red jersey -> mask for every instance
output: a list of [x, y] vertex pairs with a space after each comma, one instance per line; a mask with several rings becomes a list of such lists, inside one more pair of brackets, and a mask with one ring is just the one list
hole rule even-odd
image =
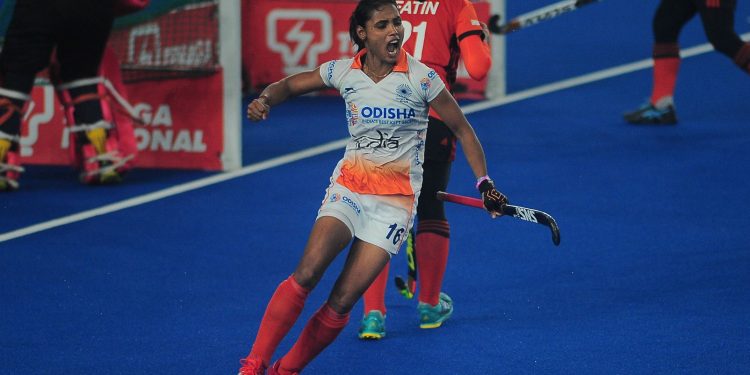
[[459, 42], [464, 38], [471, 35], [483, 36], [482, 29], [474, 8], [469, 0], [397, 0], [404, 27], [404, 48], [414, 57], [436, 71], [450, 90], [455, 81], [458, 62], [460, 57]]

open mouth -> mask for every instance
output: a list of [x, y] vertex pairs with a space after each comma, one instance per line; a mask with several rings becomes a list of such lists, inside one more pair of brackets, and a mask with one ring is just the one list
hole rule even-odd
[[390, 56], [394, 56], [398, 53], [400, 45], [400, 41], [399, 39], [395, 39], [387, 43], [386, 48], [387, 51]]

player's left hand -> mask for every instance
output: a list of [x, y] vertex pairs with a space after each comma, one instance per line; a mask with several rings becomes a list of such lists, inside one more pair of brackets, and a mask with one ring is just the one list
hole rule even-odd
[[247, 116], [250, 120], [255, 122], [267, 119], [270, 113], [270, 107], [267, 102], [268, 97], [262, 96], [250, 102], [247, 108]]
[[502, 215], [503, 206], [508, 203], [507, 197], [496, 189], [492, 180], [486, 179], [479, 184], [478, 189], [482, 196], [484, 207], [491, 215], [494, 218]]

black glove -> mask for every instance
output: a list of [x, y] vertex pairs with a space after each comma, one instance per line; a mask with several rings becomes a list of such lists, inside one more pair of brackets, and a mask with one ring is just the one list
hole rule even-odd
[[488, 178], [482, 180], [478, 186], [478, 189], [481, 193], [485, 209], [491, 213], [502, 214], [503, 206], [508, 203], [507, 197], [498, 191], [496, 189], [492, 180]]

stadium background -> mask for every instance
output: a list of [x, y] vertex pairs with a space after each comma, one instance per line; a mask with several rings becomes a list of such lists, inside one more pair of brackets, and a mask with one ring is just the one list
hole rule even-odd
[[[389, 289], [388, 337], [380, 342], [359, 342], [355, 337], [360, 306], [355, 307], [350, 324], [335, 343], [309, 366], [307, 373], [412, 374], [440, 373], [459, 374], [644, 374], [745, 374], [750, 368], [750, 249], [748, 243], [750, 175], [748, 108], [750, 80], [727, 59], [713, 52], [684, 59], [677, 94], [679, 126], [663, 128], [625, 126], [619, 116], [649, 95], [650, 70], [644, 69], [537, 96], [530, 89], [649, 58], [651, 46], [650, 23], [656, 1], [607, 0], [507, 37], [507, 88], [510, 95], [529, 93], [529, 98], [481, 110], [469, 102], [465, 108], [485, 147], [493, 177], [515, 203], [543, 209], [556, 217], [562, 232], [562, 246], [554, 248], [543, 228], [506, 218], [491, 221], [482, 213], [465, 207], [449, 206], [454, 244], [444, 289], [457, 301], [454, 317], [439, 330], [424, 331], [417, 328], [414, 304]], [[276, 108], [269, 122], [243, 125], [244, 172], [213, 183], [209, 179], [228, 175], [197, 171], [139, 169], [122, 185], [95, 189], [79, 185], [73, 172], [63, 167], [30, 166], [23, 178], [23, 190], [0, 197], [0, 374], [91, 373], [235, 373], [238, 359], [246, 354], [266, 303], [276, 284], [290, 273], [299, 256], [328, 177], [341, 150], [274, 159], [344, 138], [340, 98], [299, 98]], [[300, 321], [304, 321], [325, 297], [342, 262], [337, 261], [312, 295]], [[457, 160], [450, 189], [457, 193], [472, 194], [471, 175], [463, 159]], [[699, 22], [693, 20], [680, 38], [684, 48], [706, 43]], [[750, 33], [750, 4], [740, 1], [736, 23], [739, 33]], [[511, 16], [546, 5], [546, 1], [511, 1], [506, 6]], [[302, 326], [298, 324], [279, 350], [287, 350]], [[394, 275], [406, 272], [402, 255], [393, 265]]]

